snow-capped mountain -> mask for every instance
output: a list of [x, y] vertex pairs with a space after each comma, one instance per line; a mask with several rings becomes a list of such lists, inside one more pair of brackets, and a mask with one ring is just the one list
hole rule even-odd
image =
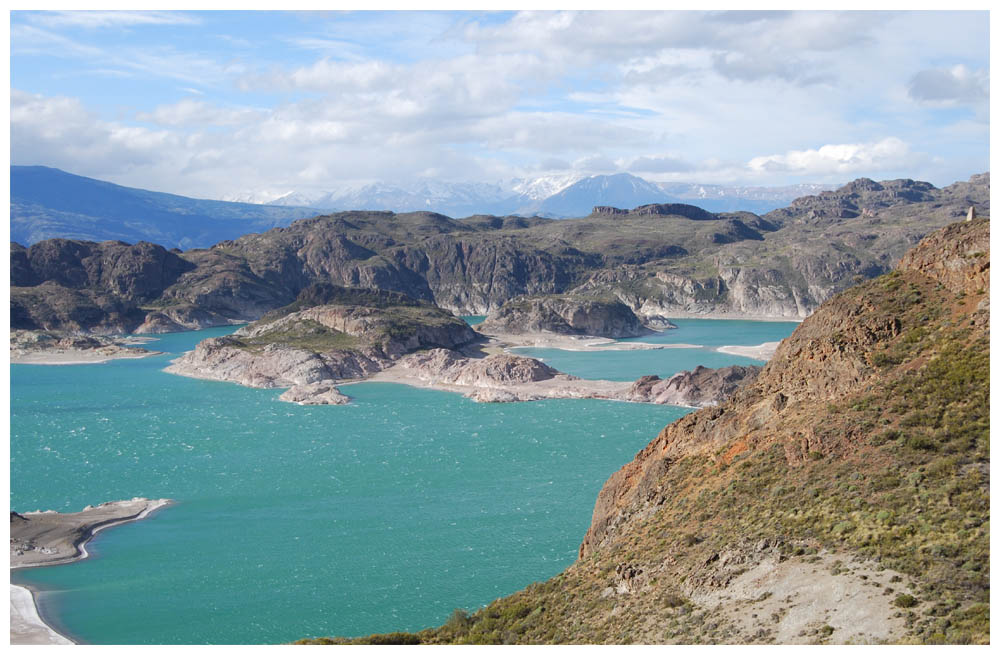
[[516, 179], [511, 181], [511, 190], [532, 200], [542, 201], [562, 191], [587, 176], [579, 173], [569, 173], [571, 174], [552, 175], [531, 179]]
[[225, 200], [289, 207], [310, 207], [329, 212], [347, 210], [435, 211], [455, 218], [478, 214], [510, 215], [538, 215], [563, 218], [588, 215], [594, 206], [603, 205], [631, 208], [644, 204], [677, 202], [697, 205], [711, 212], [744, 210], [761, 213], [787, 205], [797, 197], [835, 188], [836, 185], [805, 184], [781, 187], [750, 187], [696, 184], [657, 184], [627, 173], [585, 176], [575, 172], [528, 179], [514, 179], [496, 184], [486, 183], [423, 181], [406, 186], [379, 182], [353, 184], [324, 189], [270, 189], [229, 195]]

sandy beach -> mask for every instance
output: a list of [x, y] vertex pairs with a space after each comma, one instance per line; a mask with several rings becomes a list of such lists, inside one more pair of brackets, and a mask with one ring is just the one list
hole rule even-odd
[[754, 346], [724, 346], [717, 348], [717, 352], [747, 357], [764, 361], [770, 360], [773, 356], [780, 342], [774, 341], [772, 342], [767, 342]]
[[627, 400], [627, 393], [633, 382], [582, 379], [561, 374], [549, 379], [519, 383], [515, 382], [466, 384], [444, 382], [437, 376], [418, 369], [408, 368], [402, 365], [397, 365], [370, 376], [366, 381], [398, 383], [416, 387], [459, 393], [478, 401], [525, 401], [555, 398], [593, 398], [617, 400]]
[[111, 352], [105, 352], [101, 349], [95, 350], [79, 350], [57, 351], [22, 353], [17, 354], [11, 353], [10, 363], [15, 364], [50, 365], [65, 365], [96, 364], [118, 359], [138, 359], [163, 353], [130, 348], [124, 348], [119, 351]]
[[131, 346], [157, 340], [151, 337], [111, 337], [95, 335], [89, 336], [31, 330], [12, 330], [10, 336], [10, 363], [15, 364], [50, 365], [69, 365], [102, 363], [115, 359], [130, 359], [146, 357], [163, 353]]
[[527, 333], [520, 334], [484, 335], [490, 338], [490, 345], [506, 349], [530, 347], [547, 348], [572, 351], [635, 350], [641, 350], [677, 348], [700, 348], [704, 346], [689, 344], [657, 344], [641, 342], [621, 342], [609, 338], [586, 336], [562, 335], [550, 333]]
[[[53, 511], [11, 512], [10, 541], [10, 569], [64, 564], [89, 557], [85, 544], [103, 529], [146, 518], [155, 511], [172, 503], [169, 499], [148, 500], [142, 497], [125, 501], [108, 502], [73, 513], [58, 513]], [[42, 621], [30, 589], [11, 584], [10, 641], [11, 645], [34, 644], [73, 644], [70, 640], [56, 632]]]

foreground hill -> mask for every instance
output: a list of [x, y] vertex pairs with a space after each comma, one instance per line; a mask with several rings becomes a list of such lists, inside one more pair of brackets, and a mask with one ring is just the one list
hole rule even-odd
[[688, 204], [654, 204], [629, 210], [599, 206], [590, 217], [568, 220], [483, 216], [457, 220], [436, 213], [348, 212], [297, 221], [291, 225], [218, 243], [210, 248], [175, 252], [150, 243], [94, 242], [52, 239], [25, 247], [11, 243], [12, 328], [151, 332], [170, 331], [254, 320], [295, 300], [300, 291], [315, 282], [396, 291], [461, 314], [486, 314], [516, 296], [563, 294], [618, 299], [643, 320], [686, 315], [802, 319], [833, 294], [862, 279], [884, 273], [923, 235], [964, 215], [971, 205], [981, 216], [989, 213], [989, 175], [940, 189], [908, 179], [880, 183], [861, 179], [838, 190], [803, 199], [762, 217], [747, 213], [711, 213]]
[[10, 166], [10, 208], [11, 240], [24, 244], [31, 244], [50, 238], [94, 240], [152, 241], [170, 248], [206, 247], [221, 240], [234, 238], [247, 233], [289, 224], [293, 220], [315, 215], [320, 212], [306, 207], [278, 207], [198, 199], [122, 186], [41, 166]]
[[377, 635], [357, 640], [362, 643], [989, 643], [989, 223], [976, 220], [953, 224], [927, 237], [890, 273], [860, 284], [829, 300], [784, 341], [763, 371], [722, 406], [696, 411], [666, 427], [634, 460], [610, 477], [600, 493], [576, 563], [558, 576], [496, 601], [470, 615], [458, 610], [445, 625], [414, 634]]

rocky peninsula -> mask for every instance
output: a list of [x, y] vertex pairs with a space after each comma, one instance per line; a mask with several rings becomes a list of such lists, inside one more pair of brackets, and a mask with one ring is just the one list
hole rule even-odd
[[478, 402], [508, 402], [558, 398], [590, 398], [686, 405], [698, 407], [719, 402], [742, 380], [753, 377], [755, 367], [731, 367], [714, 372], [702, 368], [691, 374], [675, 376], [657, 388], [652, 378], [644, 378], [637, 383], [581, 379], [559, 371], [535, 359], [506, 352], [503, 338], [486, 339], [449, 312], [398, 293], [315, 284], [302, 292], [295, 303], [276, 311], [226, 337], [207, 339], [172, 363], [165, 371], [190, 377], [231, 382], [258, 388], [288, 388], [278, 399], [301, 404], [344, 404], [350, 400], [337, 386], [365, 380], [399, 383], [461, 393]]
[[133, 337], [111, 337], [95, 335], [79, 335], [62, 332], [51, 332], [35, 330], [15, 330], [10, 332], [10, 353], [11, 363], [22, 364], [82, 364], [101, 363], [114, 359], [126, 359], [146, 357], [162, 353], [132, 346], [145, 340]]
[[[86, 545], [100, 530], [143, 519], [173, 501], [166, 499], [150, 500], [143, 497], [124, 501], [114, 501], [86, 507], [81, 512], [59, 513], [54, 511], [10, 512], [10, 569], [64, 564], [88, 557]], [[47, 626], [40, 618], [30, 590], [11, 584], [10, 635], [12, 645], [25, 644], [68, 644], [73, 643]]]

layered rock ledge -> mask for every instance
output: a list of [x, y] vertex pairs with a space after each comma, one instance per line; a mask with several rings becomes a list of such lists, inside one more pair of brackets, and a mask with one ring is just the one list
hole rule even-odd
[[[595, 337], [618, 338], [638, 337], [652, 332], [629, 307], [619, 300], [582, 296], [560, 295], [523, 296], [508, 301], [489, 315], [477, 328], [481, 333], [493, 335], [514, 335], [530, 333], [552, 333], [562, 335], [583, 335]], [[674, 326], [655, 316], [657, 326], [661, 329]]]

